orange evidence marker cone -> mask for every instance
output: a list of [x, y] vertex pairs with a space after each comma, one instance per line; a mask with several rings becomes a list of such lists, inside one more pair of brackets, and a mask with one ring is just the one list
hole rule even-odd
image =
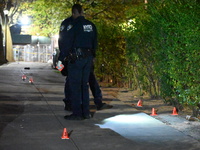
[[154, 108], [152, 108], [152, 114], [149, 115], [153, 116], [157, 116], [157, 114]]
[[64, 128], [63, 133], [61, 139], [69, 139], [68, 132], [67, 134], [67, 130], [68, 129]]
[[33, 83], [33, 78], [31, 77], [30, 76], [29, 83]]
[[23, 74], [22, 76], [22, 80], [26, 80], [26, 75]]
[[178, 115], [176, 108], [175, 106], [173, 109], [173, 111], [172, 115]]
[[137, 104], [137, 107], [142, 107], [142, 102], [143, 104], [142, 100], [139, 100]]

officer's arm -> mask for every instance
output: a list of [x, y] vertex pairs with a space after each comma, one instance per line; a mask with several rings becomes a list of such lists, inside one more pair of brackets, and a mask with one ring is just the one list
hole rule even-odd
[[62, 37], [62, 33], [61, 28], [63, 24], [63, 23], [62, 21], [60, 28], [58, 42], [58, 46], [60, 51], [59, 55], [58, 60], [63, 61], [64, 60], [64, 56], [63, 49], [64, 49], [63, 47], [63, 43], [62, 39], [63, 41]]

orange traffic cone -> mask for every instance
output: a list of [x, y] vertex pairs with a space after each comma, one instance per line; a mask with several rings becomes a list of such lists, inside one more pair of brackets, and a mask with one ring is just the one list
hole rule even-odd
[[22, 76], [22, 80], [26, 80], [26, 75], [23, 74]]
[[29, 83], [33, 83], [33, 78], [31, 76], [29, 79]]
[[142, 107], [142, 103], [143, 103], [141, 99], [140, 99], [137, 104], [137, 107]]
[[176, 108], [175, 106], [173, 109], [173, 111], [172, 115], [178, 115]]
[[63, 133], [61, 139], [69, 139], [68, 133], [66, 128], [64, 128]]
[[157, 114], [154, 108], [152, 108], [152, 114], [149, 115], [153, 116], [157, 116]]

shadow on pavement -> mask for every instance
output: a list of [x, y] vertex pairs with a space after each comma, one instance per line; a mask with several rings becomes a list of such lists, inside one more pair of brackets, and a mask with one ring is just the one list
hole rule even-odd
[[14, 120], [20, 115], [24, 112], [24, 105], [19, 100], [11, 98], [11, 97], [0, 95], [0, 137], [1, 137], [3, 129], [8, 125], [6, 124], [8, 124]]

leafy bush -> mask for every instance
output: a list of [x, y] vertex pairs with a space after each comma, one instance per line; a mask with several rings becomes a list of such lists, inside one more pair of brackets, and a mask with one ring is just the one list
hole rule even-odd
[[200, 102], [199, 92], [200, 86], [200, 40], [199, 27], [200, 23], [199, 12], [200, 4], [195, 0], [182, 0], [160, 1], [156, 0], [152, 2], [150, 1], [146, 7], [142, 6], [139, 12], [135, 17], [136, 21], [135, 26], [136, 30], [130, 33], [130, 32], [125, 35], [129, 38], [128, 44], [133, 46], [127, 48], [130, 63], [137, 62], [135, 66], [134, 66], [139, 74], [138, 80], [140, 81], [143, 87], [145, 87], [147, 91], [152, 93], [151, 89], [153, 88], [156, 95], [161, 91], [161, 96], [171, 103], [177, 106], [182, 105], [189, 105], [194, 111]]

